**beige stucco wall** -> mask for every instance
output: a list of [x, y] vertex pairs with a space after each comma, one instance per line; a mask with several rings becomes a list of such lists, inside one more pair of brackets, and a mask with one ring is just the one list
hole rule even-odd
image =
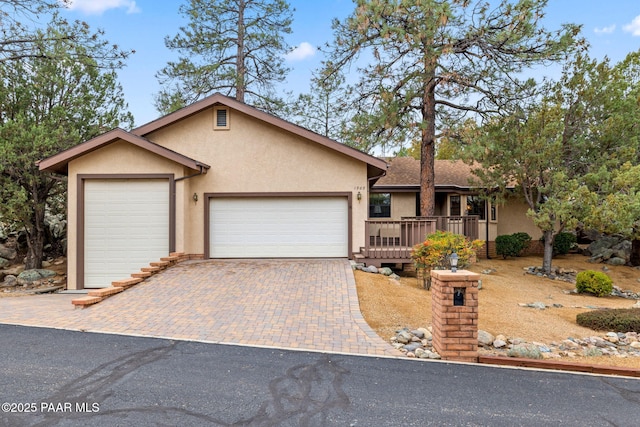
[[531, 219], [526, 216], [528, 205], [521, 199], [513, 197], [508, 199], [504, 205], [499, 207], [498, 214], [498, 220], [499, 218], [497, 234], [502, 235], [512, 234], [518, 232], [525, 232], [529, 234], [533, 240], [539, 240], [542, 236], [540, 230], [536, 227]]
[[412, 217], [416, 215], [416, 193], [391, 193], [391, 220], [399, 220], [403, 217]]
[[[156, 143], [211, 166], [206, 174], [176, 182], [176, 250], [190, 254], [204, 254], [205, 193], [321, 193], [352, 193], [352, 250], [357, 252], [364, 243], [364, 223], [368, 214], [368, 193], [367, 166], [362, 162], [245, 115], [234, 110], [230, 111], [230, 130], [213, 130], [213, 107], [145, 137]], [[95, 151], [69, 163], [68, 219], [69, 289], [75, 289], [76, 268], [77, 180], [77, 174], [129, 174], [172, 173], [178, 178], [194, 173], [176, 163], [121, 141]], [[360, 191], [362, 198], [358, 202], [357, 195]], [[194, 193], [198, 195], [198, 201], [193, 200]]]
[[[364, 221], [367, 216], [368, 185], [366, 167], [364, 163], [233, 110], [229, 114], [230, 130], [213, 130], [213, 110], [210, 109], [147, 136], [150, 140], [212, 166], [207, 174], [183, 181], [185, 198], [185, 223], [184, 240], [177, 240], [177, 251], [200, 254], [204, 251], [204, 236], [203, 232], [205, 207], [204, 193], [316, 192], [350, 192], [352, 196], [352, 250], [357, 251], [364, 242]], [[192, 199], [194, 193], [198, 194], [199, 201], [194, 203]], [[362, 192], [362, 201], [357, 200], [357, 192]]]
[[[105, 174], [173, 174], [177, 177], [183, 175], [183, 167], [175, 163], [125, 142], [116, 142], [69, 163], [68, 186], [68, 195], [67, 256], [68, 268], [67, 285], [68, 289], [77, 289], [77, 262], [78, 188], [77, 178], [79, 174], [88, 174], [92, 175]], [[176, 212], [176, 218], [184, 217], [177, 205]], [[182, 232], [177, 219], [176, 235], [180, 235]], [[177, 197], [182, 197], [182, 190], [176, 188]]]

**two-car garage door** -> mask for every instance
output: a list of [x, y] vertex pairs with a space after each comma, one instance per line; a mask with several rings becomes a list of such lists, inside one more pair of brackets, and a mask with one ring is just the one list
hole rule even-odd
[[348, 202], [346, 197], [306, 197], [214, 197], [209, 200], [209, 245], [211, 258], [284, 258], [307, 257], [348, 257]]

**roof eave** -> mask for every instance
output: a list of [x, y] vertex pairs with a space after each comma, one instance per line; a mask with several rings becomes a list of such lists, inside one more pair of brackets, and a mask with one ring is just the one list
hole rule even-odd
[[372, 178], [385, 173], [387, 169], [387, 163], [383, 160], [299, 126], [238, 101], [218, 93], [217, 93], [192, 104], [132, 130], [131, 133], [143, 137], [194, 115], [206, 109], [216, 105], [224, 105], [252, 117], [326, 147], [368, 164], [368, 177]]
[[165, 158], [173, 161], [195, 171], [200, 171], [204, 174], [210, 167], [209, 165], [187, 157], [181, 154], [163, 147], [150, 141], [119, 128], [117, 128], [92, 139], [37, 162], [39, 170], [68, 175], [68, 164], [72, 161], [117, 141], [122, 140]]

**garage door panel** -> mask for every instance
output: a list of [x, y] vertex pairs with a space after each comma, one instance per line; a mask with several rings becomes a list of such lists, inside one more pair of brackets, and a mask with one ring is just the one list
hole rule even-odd
[[261, 198], [213, 198], [210, 203], [210, 257], [217, 258], [270, 257], [346, 257], [348, 253], [348, 203], [346, 197], [269, 197]]
[[109, 179], [107, 180], [86, 180], [84, 188], [85, 193], [84, 220], [85, 245], [84, 252], [84, 287], [89, 288], [110, 286], [112, 281], [128, 277], [150, 262], [169, 254], [169, 182], [165, 179], [133, 179], [127, 180]]

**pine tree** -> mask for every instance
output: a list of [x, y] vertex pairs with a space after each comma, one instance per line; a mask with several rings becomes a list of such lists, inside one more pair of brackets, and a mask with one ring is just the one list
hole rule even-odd
[[362, 135], [377, 135], [379, 142], [420, 140], [421, 164], [421, 190], [420, 215], [433, 216], [435, 209], [434, 164], [436, 139], [449, 124], [460, 122], [471, 115], [490, 116], [509, 108], [524, 95], [528, 97], [536, 86], [530, 81], [518, 81], [519, 74], [527, 68], [561, 59], [574, 46], [579, 27], [565, 24], [559, 31], [547, 31], [541, 25], [547, 0], [528, 0], [491, 2], [464, 0], [356, 0], [356, 10], [342, 22], [334, 22], [335, 41], [328, 47], [330, 55], [324, 72], [329, 76], [355, 64], [360, 65], [361, 77], [353, 89], [355, 96], [353, 101], [363, 113], [355, 117], [356, 126]]
[[276, 96], [274, 85], [283, 81], [288, 71], [284, 64], [284, 55], [289, 49], [282, 36], [291, 32], [292, 13], [286, 0], [191, 0], [187, 4], [180, 6], [180, 14], [189, 20], [188, 26], [181, 27], [176, 37], [164, 39], [166, 46], [180, 55], [178, 61], [171, 61], [156, 75], [164, 87], [156, 97], [156, 108], [162, 113], [168, 113], [216, 92], [231, 96], [241, 102], [246, 102], [270, 112], [275, 112], [282, 108], [284, 102]]

